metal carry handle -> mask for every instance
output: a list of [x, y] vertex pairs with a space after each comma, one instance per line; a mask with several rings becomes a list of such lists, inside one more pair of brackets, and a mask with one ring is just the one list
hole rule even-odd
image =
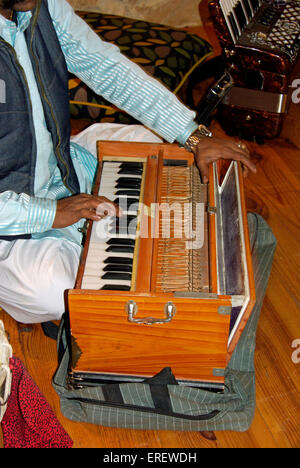
[[147, 317], [138, 319], [134, 317], [138, 311], [137, 305], [134, 300], [129, 300], [125, 306], [125, 310], [128, 316], [128, 321], [132, 323], [149, 325], [156, 324], [162, 324], [167, 323], [171, 321], [176, 312], [176, 306], [171, 302], [167, 302], [164, 307], [164, 311], [166, 318], [164, 319], [160, 319], [152, 317]]

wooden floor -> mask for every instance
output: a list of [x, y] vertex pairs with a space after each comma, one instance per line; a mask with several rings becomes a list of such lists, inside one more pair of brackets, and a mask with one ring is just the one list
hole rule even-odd
[[[161, 431], [142, 431], [106, 428], [93, 425], [72, 422], [63, 417], [60, 411], [59, 400], [51, 384], [51, 379], [56, 367], [56, 347], [54, 341], [44, 336], [39, 325], [35, 325], [32, 332], [19, 332], [15, 322], [1, 311], [0, 318], [4, 321], [15, 355], [20, 358], [55, 412], [59, 420], [74, 441], [74, 447], [107, 448], [215, 448], [256, 448], [269, 447], [292, 448], [300, 447], [300, 363], [293, 363], [292, 355], [296, 350], [292, 348], [292, 342], [300, 338], [300, 151], [284, 140], [278, 139], [261, 146], [251, 144], [252, 157], [257, 161], [257, 175], [251, 175], [246, 182], [247, 198], [249, 208], [254, 209], [267, 219], [278, 241], [278, 246], [257, 332], [257, 346], [255, 355], [257, 404], [254, 420], [250, 429], [245, 433], [229, 432], [216, 432], [216, 441], [209, 441], [196, 432], [188, 433]], [[217, 126], [215, 133], [221, 133]], [[297, 356], [300, 358], [300, 348]]]

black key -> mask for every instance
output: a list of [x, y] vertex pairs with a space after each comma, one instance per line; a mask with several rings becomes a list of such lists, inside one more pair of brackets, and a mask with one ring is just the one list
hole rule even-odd
[[124, 215], [119, 218], [116, 218], [116, 220], [112, 222], [114, 223], [115, 222], [116, 224], [121, 225], [123, 224], [124, 226], [127, 225], [132, 222], [132, 221], [137, 219], [138, 218], [134, 215]]
[[130, 225], [128, 229], [128, 234], [131, 235], [135, 235], [137, 230], [137, 225]]
[[131, 273], [113, 272], [106, 272], [101, 278], [101, 279], [116, 280], [121, 280], [130, 281], [132, 276]]
[[118, 182], [115, 187], [117, 189], [121, 188], [124, 189], [129, 189], [133, 188], [136, 189], [140, 189], [141, 184], [139, 183], [133, 182], [130, 184], [126, 182]]
[[250, 4], [248, 0], [241, 0], [242, 4], [243, 4], [245, 9], [248, 16], [248, 21], [249, 19], [248, 23], [250, 21], [253, 15], [251, 9]]
[[124, 195], [134, 197], [139, 197], [140, 195], [140, 190], [123, 189], [116, 191], [115, 195]]
[[129, 235], [136, 235], [137, 225], [136, 223], [133, 223], [127, 226], [118, 225], [114, 226], [109, 230], [109, 234]]
[[141, 179], [136, 178], [132, 177], [133, 178], [120, 177], [116, 182], [115, 188], [126, 188], [139, 189], [141, 185]]
[[247, 19], [244, 12], [242, 7], [240, 3], [236, 5], [236, 6], [234, 9], [236, 17], [237, 18], [240, 29], [243, 30], [247, 23]]
[[239, 35], [239, 33], [235, 20], [234, 16], [231, 12], [228, 17], [234, 33], [236, 39], [238, 39]]
[[118, 174], [133, 175], [142, 175], [144, 170], [136, 167], [124, 167], [126, 168], [121, 168], [118, 172]]
[[108, 264], [121, 264], [132, 265], [133, 261], [133, 259], [132, 258], [124, 257], [109, 257], [103, 261], [105, 262], [103, 263]]
[[130, 286], [124, 285], [118, 285], [114, 284], [114, 285], [107, 284], [102, 287], [101, 290], [113, 290], [128, 291], [130, 290]]
[[135, 198], [127, 197], [123, 197], [125, 198], [117, 198], [114, 200], [114, 204], [115, 203], [122, 206], [129, 206], [135, 203], [139, 203], [139, 199]]
[[128, 235], [128, 231], [127, 227], [122, 227], [122, 228], [114, 226], [115, 227], [113, 227], [109, 230], [109, 234], [114, 234], [112, 235], [116, 234], [123, 235]]
[[259, 6], [259, 0], [249, 0], [252, 6], [253, 11], [256, 11]]
[[134, 246], [135, 244], [135, 239], [128, 239], [116, 238], [112, 238], [107, 241], [108, 246], [109, 245], [125, 245]]
[[143, 163], [141, 162], [132, 161], [129, 161], [121, 163], [120, 168], [128, 168], [130, 167], [143, 168]]
[[127, 228], [130, 225], [131, 228], [135, 227], [136, 229], [137, 221], [137, 217], [133, 215], [125, 215], [120, 218], [117, 218], [110, 223], [109, 227], [123, 228]]
[[109, 246], [106, 250], [106, 252], [123, 253], [133, 253], [134, 251], [134, 247], [130, 246], [112, 245], [113, 246]]
[[119, 182], [124, 182], [129, 184], [132, 183], [141, 183], [141, 179], [136, 177], [120, 177], [116, 180], [117, 184]]
[[136, 226], [123, 227], [119, 227], [119, 226], [117, 227], [113, 227], [113, 228], [109, 230], [109, 234], [128, 235], [135, 235], [136, 233]]
[[132, 272], [132, 266], [130, 265], [112, 264], [109, 264], [102, 270], [106, 272], [108, 271], [118, 272]]

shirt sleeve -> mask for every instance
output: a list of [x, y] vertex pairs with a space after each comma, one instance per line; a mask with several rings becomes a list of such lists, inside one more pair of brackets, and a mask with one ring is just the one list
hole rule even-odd
[[177, 141], [183, 145], [189, 136], [197, 127], [195, 113], [182, 104], [176, 96], [168, 90], [158, 81], [147, 74], [137, 65], [122, 54], [117, 46], [104, 41], [76, 14], [71, 6], [64, 0], [48, 0], [49, 9], [66, 61], [69, 71], [73, 73], [88, 85], [91, 89], [153, 130], [169, 142]]
[[17, 194], [12, 191], [6, 191], [0, 194], [0, 236], [14, 236], [26, 234], [30, 234], [40, 232], [45, 232], [51, 229], [56, 213], [56, 201], [44, 198], [31, 197], [25, 193]]

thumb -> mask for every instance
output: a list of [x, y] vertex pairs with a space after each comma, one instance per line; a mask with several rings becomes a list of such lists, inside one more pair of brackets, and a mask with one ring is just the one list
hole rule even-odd
[[209, 168], [207, 163], [202, 160], [199, 160], [197, 157], [196, 159], [196, 163], [200, 173], [202, 181], [204, 184], [208, 183], [209, 177]]

